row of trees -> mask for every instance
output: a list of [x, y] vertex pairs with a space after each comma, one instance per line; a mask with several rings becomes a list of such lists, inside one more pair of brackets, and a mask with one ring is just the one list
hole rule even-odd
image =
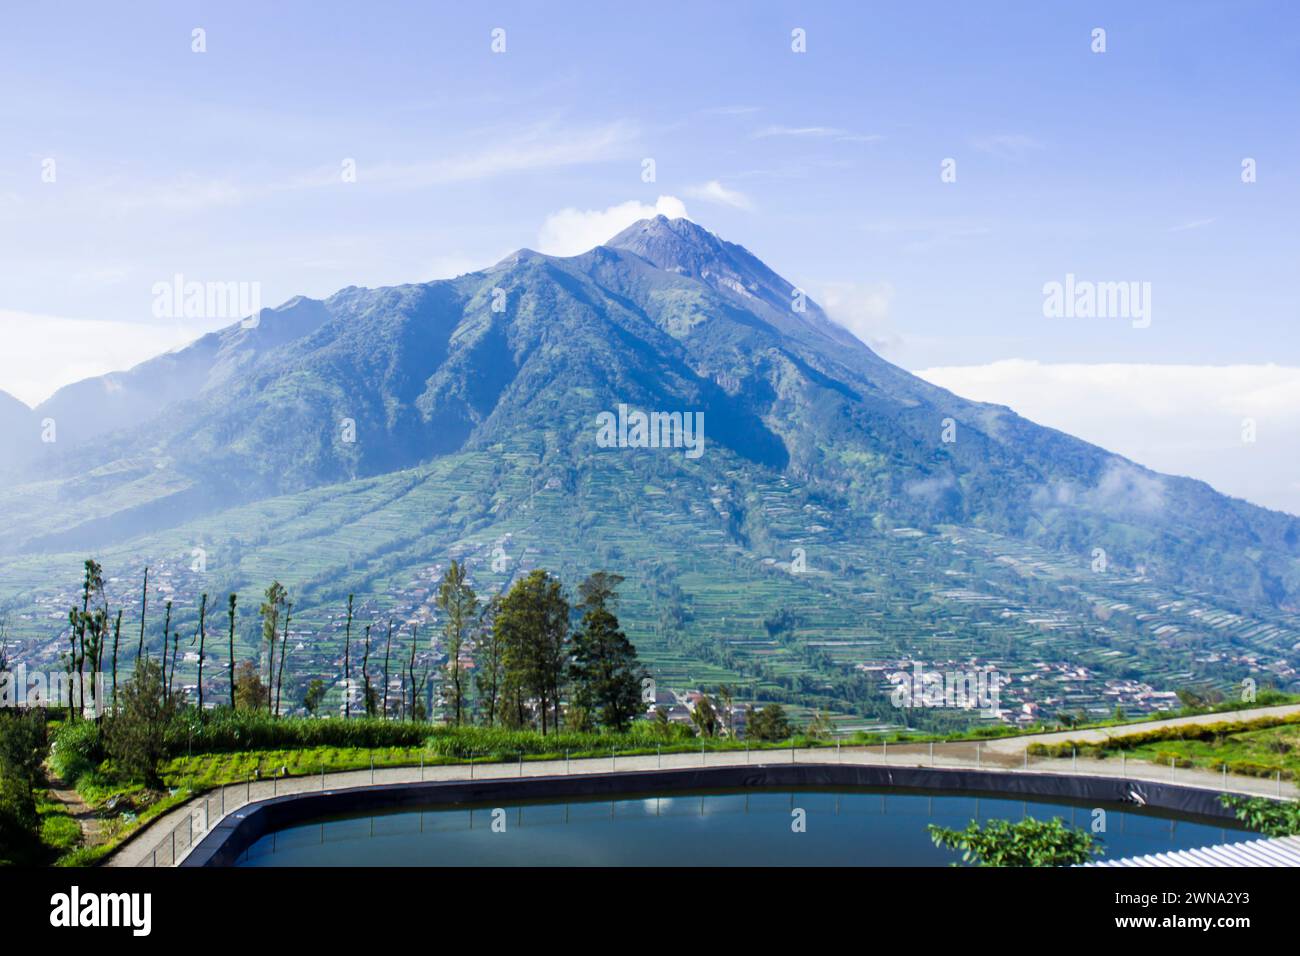
[[[558, 578], [540, 569], [515, 582], [508, 592], [482, 602], [471, 585], [465, 564], [453, 560], [436, 595], [447, 659], [440, 676], [441, 698], [446, 721], [454, 726], [473, 722], [511, 728], [535, 726], [544, 734], [561, 726], [584, 730], [597, 725], [624, 730], [641, 710], [642, 669], [615, 613], [621, 576], [603, 571], [590, 575], [578, 587], [578, 604], [571, 605]], [[360, 649], [354, 648], [354, 596], [349, 594], [344, 629], [343, 668], [345, 717], [352, 717], [354, 687], [360, 687], [361, 706], [367, 716], [427, 719], [424, 697], [432, 674], [426, 669], [417, 672], [418, 625], [412, 623], [408, 653], [394, 646], [394, 620], [388, 620], [384, 634], [382, 665], [376, 673], [375, 625], [366, 624]], [[107, 690], [95, 686], [107, 655], [111, 664], [111, 707], [119, 707], [118, 675], [123, 611], [109, 608], [101, 565], [92, 559], [85, 562], [81, 602], [69, 610], [69, 648], [64, 660], [76, 698], [67, 701], [70, 722], [86, 713], [86, 685], [93, 703]], [[235, 639], [238, 596], [232, 592], [227, 599], [229, 707], [236, 710], [265, 710], [269, 716], [281, 714], [293, 603], [286, 588], [276, 580], [267, 588], [259, 609], [266, 668], [236, 657]], [[185, 693], [175, 685], [182, 633], [172, 624], [173, 606], [169, 599], [164, 606], [161, 658], [156, 675], [159, 705], [183, 706]], [[197, 644], [197, 708], [203, 714], [208, 633], [208, 594], [200, 595], [197, 626], [189, 645]], [[137, 668], [150, 657], [146, 644], [149, 568], [144, 569], [139, 632], [134, 656]], [[308, 713], [317, 714], [329, 690], [323, 680], [310, 681], [302, 702]], [[396, 701], [390, 699], [395, 666], [399, 684]]]

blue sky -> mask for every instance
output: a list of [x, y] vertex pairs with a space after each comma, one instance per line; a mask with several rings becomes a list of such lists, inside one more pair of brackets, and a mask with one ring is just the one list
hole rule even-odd
[[[150, 314], [153, 283], [172, 278], [260, 282], [265, 305], [344, 287], [426, 280], [484, 266], [521, 246], [563, 249], [659, 201], [751, 250], [815, 296], [888, 357], [911, 369], [984, 368], [1008, 360], [1054, 366], [1299, 366], [1300, 264], [1300, 6], [1280, 2], [980, 3], [678, 3], [630, 4], [170, 3], [26, 5], [5, 10], [0, 53], [0, 332], [11, 347], [0, 363], [0, 386], [33, 403], [62, 382], [146, 357], [224, 322], [159, 321]], [[1127, 321], [1044, 319], [1042, 285], [1070, 273], [1095, 280], [1151, 282], [1152, 326], [1135, 330]], [[1241, 183], [1242, 158], [1257, 160], [1258, 182]], [[940, 182], [940, 162], [957, 160], [957, 182]], [[807, 53], [791, 52], [793, 28], [807, 30]], [[1093, 28], [1106, 29], [1106, 53], [1090, 51]], [[494, 27], [506, 29], [506, 53], [489, 49]], [[206, 30], [206, 53], [191, 52], [193, 28]], [[342, 182], [341, 163], [356, 160], [357, 182]], [[656, 182], [641, 181], [644, 158], [656, 160]], [[54, 158], [56, 182], [42, 182], [43, 161]]]

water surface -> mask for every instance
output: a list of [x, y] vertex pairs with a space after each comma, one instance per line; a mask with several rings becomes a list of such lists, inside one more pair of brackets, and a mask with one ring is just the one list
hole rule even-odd
[[[250, 847], [238, 866], [662, 866], [753, 865], [932, 866], [953, 863], [959, 854], [933, 846], [925, 825], [931, 823], [962, 829], [972, 820], [1060, 817], [1078, 827], [1091, 828], [1094, 807], [943, 794], [817, 790], [750, 791], [556, 802], [444, 808], [359, 815], [317, 821], [268, 834]], [[1162, 817], [1146, 811], [1105, 807], [1105, 832], [1097, 834], [1110, 858], [1254, 839], [1258, 835], [1205, 821]], [[794, 832], [799, 810], [803, 810], [804, 832]]]

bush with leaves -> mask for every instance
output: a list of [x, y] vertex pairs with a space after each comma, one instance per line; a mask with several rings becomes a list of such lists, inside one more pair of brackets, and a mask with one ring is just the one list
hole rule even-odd
[[114, 762], [116, 770], [130, 780], [138, 781], [153, 790], [163, 787], [158, 764], [166, 755], [165, 734], [176, 715], [174, 699], [164, 699], [162, 668], [148, 657], [137, 662], [134, 674], [121, 690], [118, 710], [105, 721], [104, 741], [106, 750]]
[[100, 724], [93, 721], [62, 722], [53, 732], [50, 750], [50, 763], [55, 772], [67, 783], [74, 785], [83, 775], [96, 769], [105, 758], [105, 754]]
[[1300, 835], [1300, 801], [1280, 801], [1259, 797], [1242, 797], [1225, 793], [1219, 798], [1222, 804], [1233, 811], [1236, 817], [1249, 828], [1270, 837], [1278, 837]]
[[745, 731], [748, 738], [761, 741], [776, 741], [783, 740], [791, 736], [792, 731], [790, 722], [783, 707], [776, 703], [770, 703], [756, 711], [751, 709], [747, 711]]
[[985, 867], [1037, 867], [1078, 865], [1103, 852], [1090, 833], [1069, 826], [1059, 817], [1046, 821], [1028, 817], [1020, 821], [991, 820], [982, 826], [974, 820], [962, 831], [931, 824], [928, 829], [936, 846], [962, 851], [962, 861]]
[[41, 768], [47, 739], [44, 711], [39, 709], [23, 710], [0, 710], [0, 857], [11, 863], [29, 862], [39, 845], [39, 825], [35, 796], [43, 781]]

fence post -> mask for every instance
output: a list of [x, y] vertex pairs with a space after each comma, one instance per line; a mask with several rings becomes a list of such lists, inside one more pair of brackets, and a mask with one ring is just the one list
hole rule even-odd
[[1276, 772], [1277, 796], [1281, 798], [1282, 792], [1282, 786], [1281, 779], [1280, 770]]
[[1222, 773], [1223, 789], [1226, 794], [1228, 788], [1227, 777], [1227, 767], [1225, 762], [1222, 766]]
[[1072, 772], [1077, 770], [1077, 747], [1072, 747]]
[[750, 749], [748, 739], [745, 740], [746, 765], [750, 763]]
[[569, 776], [570, 770], [570, 755], [568, 750], [566, 748], [565, 755], [565, 774]]
[[662, 769], [662, 762], [661, 743], [657, 743], [656, 747], [657, 753], [657, 769]]
[[706, 763], [705, 750], [705, 746], [702, 737], [701, 748], [701, 763], [703, 767]]
[[929, 760], [930, 766], [932, 769], [935, 765], [935, 760], [934, 743], [932, 740], [929, 744]]
[[887, 764], [888, 760], [887, 743], [887, 739], [882, 738], [882, 755], [883, 761]]
[[422, 783], [424, 780], [424, 755], [421, 751], [420, 766], [420, 779]]
[[977, 741], [976, 746], [977, 769], [980, 769], [982, 766], [982, 758], [981, 743]]
[[523, 762], [524, 756], [522, 750], [519, 755], [519, 765], [518, 776], [521, 777], [523, 776]]
[[375, 782], [375, 775], [374, 758], [373, 753], [370, 756], [370, 780], [372, 786]]
[[1029, 755], [1028, 746], [1026, 746], [1023, 754], [1023, 758], [1024, 770], [1028, 771], [1029, 761]]

